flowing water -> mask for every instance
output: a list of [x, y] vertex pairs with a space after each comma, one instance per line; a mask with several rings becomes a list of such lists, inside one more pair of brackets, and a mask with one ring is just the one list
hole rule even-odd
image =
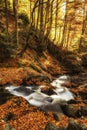
[[[39, 107], [44, 109], [48, 108], [46, 109], [50, 109], [50, 108], [56, 111], [59, 110], [60, 108], [59, 109], [59, 104], [61, 104], [65, 103], [70, 100], [74, 99], [74, 97], [73, 93], [69, 91], [70, 90], [61, 84], [68, 83], [70, 82], [70, 77], [66, 75], [62, 75], [64, 76], [61, 76], [57, 78], [49, 84], [51, 84], [53, 86], [52, 91], [55, 92], [50, 95], [46, 94], [48, 93], [44, 93], [40, 90], [45, 87], [44, 85], [38, 86], [15, 86], [9, 85], [5, 86], [5, 89], [2, 88], [4, 87], [0, 88], [3, 90], [1, 90], [3, 94], [2, 96], [4, 97], [0, 99], [3, 99], [4, 101], [6, 100], [12, 96], [12, 95], [19, 96], [20, 96], [26, 99], [31, 105]], [[57, 110], [56, 109], [57, 107]]]

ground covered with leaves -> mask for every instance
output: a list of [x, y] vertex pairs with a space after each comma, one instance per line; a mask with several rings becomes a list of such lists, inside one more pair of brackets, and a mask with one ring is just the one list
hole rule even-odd
[[60, 58], [59, 61], [48, 52], [46, 51], [45, 50], [41, 56], [37, 55], [36, 51], [32, 50], [32, 51], [28, 49], [23, 55], [22, 57], [21, 57], [6, 59], [6, 62], [1, 62], [0, 65], [0, 92], [0, 130], [42, 130], [46, 129], [51, 130], [53, 126], [50, 125], [56, 125], [54, 126], [58, 128], [61, 127], [70, 127], [69, 125], [69, 121], [70, 119], [74, 119], [76, 123], [86, 125], [87, 123], [87, 117], [86, 119], [87, 113], [87, 98], [86, 94], [87, 90], [86, 83], [87, 83], [86, 76], [87, 78], [87, 73], [81, 73], [70, 76], [72, 77], [72, 82], [69, 84], [65, 84], [65, 86], [69, 88], [76, 96], [76, 101], [71, 102], [66, 106], [63, 109], [65, 115], [61, 116], [61, 120], [57, 117], [57, 113], [50, 112], [46, 113], [40, 110], [39, 108], [31, 106], [26, 100], [21, 97], [12, 96], [5, 93], [4, 86], [7, 84], [11, 84], [19, 86], [20, 85], [42, 85], [42, 84], [46, 85], [47, 89], [51, 81], [59, 75], [64, 75], [62, 74], [69, 73], [70, 75], [70, 68], [69, 70], [64, 66], [60, 63]]
[[[48, 54], [47, 52], [44, 52], [44, 56], [40, 57], [42, 56], [37, 57], [39, 58], [37, 62], [37, 58], [35, 53], [34, 55], [35, 52], [34, 51], [32, 56], [32, 52], [28, 52], [28, 55], [27, 52], [22, 57], [14, 59], [7, 59], [7, 62], [0, 63], [1, 68], [0, 69], [0, 82], [1, 88], [0, 95], [1, 93], [0, 99], [1, 106], [0, 104], [0, 114], [1, 112], [0, 119], [0, 130], [3, 130], [9, 127], [10, 130], [10, 127], [14, 128], [18, 130], [42, 130], [40, 129], [44, 130], [48, 122], [52, 122], [57, 124], [55, 125], [60, 125], [64, 124], [64, 120], [66, 119], [67, 122], [67, 117], [62, 117], [65, 118], [65, 119], [61, 122], [57, 122], [54, 118], [52, 112], [49, 112], [47, 115], [36, 107], [29, 105], [27, 101], [21, 97], [19, 97], [7, 96], [3, 102], [3, 98], [5, 97], [2, 97], [4, 92], [3, 91], [4, 85], [8, 84], [19, 85], [31, 85], [35, 84], [36, 85], [45, 84], [49, 84], [51, 81], [53, 77], [53, 75], [62, 74], [64, 70], [62, 70], [59, 63], [49, 55]], [[30, 57], [28, 56], [29, 54], [30, 53]], [[42, 76], [42, 78], [39, 77]], [[55, 68], [56, 66], [56, 70]]]

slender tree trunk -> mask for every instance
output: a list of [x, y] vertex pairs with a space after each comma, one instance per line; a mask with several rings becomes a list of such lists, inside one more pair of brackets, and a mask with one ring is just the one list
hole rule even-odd
[[65, 46], [64, 45], [66, 41], [66, 36], [67, 24], [68, 24], [67, 21], [67, 15], [68, 5], [67, 7], [68, 3], [68, 0], [66, 0], [66, 8], [65, 12], [64, 25], [63, 30], [62, 39], [61, 46]]
[[47, 39], [50, 33], [49, 20], [50, 15], [49, 17], [50, 13], [50, 0], [47, 1], [46, 13], [45, 22], [46, 34]]
[[[40, 7], [40, 30], [42, 34], [43, 32], [43, 4], [41, 4]], [[43, 3], [43, 0], [40, 0], [41, 3]]]
[[16, 35], [16, 43], [18, 47], [19, 44], [18, 31], [18, 0], [13, 0], [13, 7], [15, 19], [15, 23]]
[[40, 5], [40, 36], [39, 34], [41, 41], [42, 46], [41, 44], [42, 47], [44, 40], [44, 34], [43, 25], [44, 27], [43, 22], [43, 17], [45, 16], [43, 16], [43, 0], [40, 0], [40, 2], [41, 3]]
[[84, 1], [83, 14], [83, 20], [82, 31], [80, 40], [79, 47], [79, 51], [83, 50], [82, 49], [83, 38], [84, 32], [85, 34], [86, 25], [87, 17], [87, 13], [85, 5], [85, 1]]
[[19, 41], [18, 34], [18, 0], [15, 1], [17, 1], [16, 8], [16, 34], [17, 46], [19, 45]]
[[[37, 21], [36, 26], [36, 30], [38, 30], [39, 22], [40, 13], [39, 15], [40, 10], [40, 6], [39, 6], [38, 5], [37, 16]], [[40, 5], [40, 2], [39, 4]]]
[[29, 1], [30, 3], [30, 25], [32, 23], [31, 18], [31, 0]]
[[56, 40], [57, 31], [57, 27], [58, 15], [58, 0], [56, 2], [56, 9], [55, 22], [55, 38], [54, 39]]
[[9, 1], [5, 0], [5, 9], [6, 21], [6, 27], [7, 39], [7, 44], [8, 42], [8, 35], [9, 37], [8, 28], [8, 11], [7, 2]]
[[[32, 18], [31, 22], [31, 26], [35, 26], [35, 10], [37, 5], [39, 1], [40, 0], [36, 0], [34, 4], [34, 6], [31, 13], [31, 20]], [[30, 5], [31, 5], [31, 4], [30, 3]], [[31, 9], [31, 6], [30, 7]]]
[[51, 1], [51, 5], [50, 12], [51, 10], [50, 16], [51, 14], [50, 21], [50, 29], [52, 29], [53, 16], [53, 0]]
[[[69, 45], [69, 38], [70, 34], [69, 36], [71, 29], [71, 25], [73, 20], [75, 16], [75, 11], [74, 4], [75, 6], [75, 1], [71, 2], [68, 1], [70, 0], [66, 0], [66, 10], [64, 23], [63, 36], [61, 45], [67, 49], [68, 49]], [[72, 12], [69, 12], [70, 9], [72, 9]]]

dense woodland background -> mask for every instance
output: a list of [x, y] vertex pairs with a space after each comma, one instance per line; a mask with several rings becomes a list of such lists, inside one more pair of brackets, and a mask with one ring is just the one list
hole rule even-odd
[[[4, 0], [6, 1], [1, 0], [0, 3], [0, 10], [1, 14], [0, 15], [1, 19], [0, 24], [0, 37], [2, 38], [4, 37], [8, 45], [9, 44], [15, 44], [15, 46], [19, 47], [22, 41], [20, 40], [20, 36], [22, 39], [22, 35], [25, 35], [24, 38], [25, 45], [28, 38], [29, 39], [31, 28], [34, 34], [35, 32], [40, 41], [38, 44], [46, 46], [47, 44], [47, 40], [48, 38], [52, 41], [58, 46], [60, 46], [68, 50], [76, 51], [80, 51], [86, 52], [87, 40], [87, 1], [85, 0], [27, 0], [23, 1], [19, 0]], [[12, 27], [11, 23], [12, 21], [14, 25]], [[19, 33], [23, 32], [22, 33], [22, 34]]]

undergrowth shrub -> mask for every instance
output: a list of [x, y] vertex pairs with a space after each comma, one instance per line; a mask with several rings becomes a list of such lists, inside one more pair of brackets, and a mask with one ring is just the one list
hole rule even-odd
[[21, 25], [26, 26], [29, 24], [29, 20], [27, 14], [23, 13], [19, 14], [19, 20], [22, 20], [22, 23], [19, 22], [19, 24], [23, 24]]

